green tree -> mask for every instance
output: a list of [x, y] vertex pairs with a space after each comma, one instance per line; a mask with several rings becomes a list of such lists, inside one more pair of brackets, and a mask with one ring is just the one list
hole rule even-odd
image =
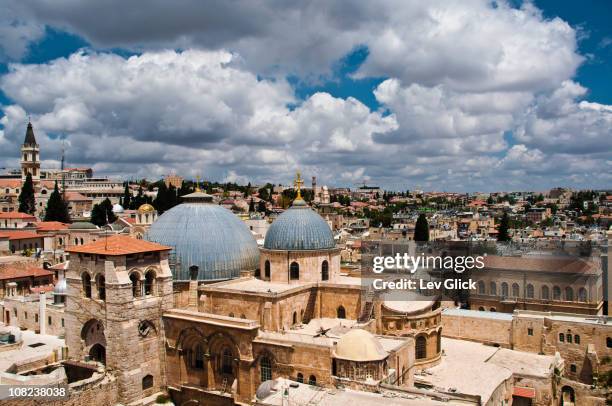
[[509, 230], [509, 219], [508, 215], [505, 211], [504, 213], [499, 224], [497, 240], [500, 241], [504, 242], [506, 241], [510, 241], [510, 238], [508, 230]]
[[251, 198], [249, 204], [249, 213], [251, 213], [255, 212], [255, 205], [253, 199], [254, 198]]
[[34, 214], [36, 210], [36, 205], [34, 193], [34, 188], [31, 174], [28, 173], [25, 181], [22, 187], [19, 197], [18, 196], [19, 206], [18, 211], [24, 213], [30, 214]]
[[58, 221], [64, 223], [70, 223], [70, 218], [67, 205], [59, 191], [58, 184], [56, 180], [54, 187], [54, 189], [49, 198], [46, 207], [44, 221]]
[[103, 226], [115, 222], [117, 218], [114, 214], [112, 210], [112, 202], [107, 198], [99, 204], [94, 205], [91, 215], [91, 222], [98, 226]]
[[260, 200], [258, 203], [257, 211], [262, 213], [266, 213], [267, 209], [266, 207], [266, 203], [264, 200]]
[[124, 193], [122, 200], [122, 206], [127, 209], [130, 209], [131, 204], [132, 196], [131, 192], [129, 188], [129, 182], [125, 182], [125, 186]]
[[427, 219], [424, 213], [421, 213], [418, 218], [415, 227], [414, 236], [414, 240], [418, 242], [424, 242], [429, 241], [429, 228], [428, 224]]

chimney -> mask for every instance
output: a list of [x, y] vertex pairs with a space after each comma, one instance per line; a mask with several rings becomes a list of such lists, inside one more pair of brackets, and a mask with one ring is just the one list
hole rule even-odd
[[42, 336], [46, 334], [46, 324], [47, 320], [46, 313], [46, 293], [44, 292], [40, 292], [39, 297], [39, 332]]

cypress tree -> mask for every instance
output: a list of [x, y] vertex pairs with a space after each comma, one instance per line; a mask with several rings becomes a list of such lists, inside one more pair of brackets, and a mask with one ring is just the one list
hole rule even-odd
[[47, 203], [45, 214], [44, 221], [58, 221], [64, 223], [70, 223], [70, 218], [67, 205], [60, 194], [57, 181], [55, 183], [54, 190], [51, 194]]
[[163, 181], [159, 186], [158, 189], [157, 195], [153, 201], [153, 205], [156, 209], [160, 215], [168, 209], [169, 203], [169, 199], [168, 189]]
[[251, 213], [255, 212], [255, 207], [254, 203], [253, 198], [250, 199], [249, 208], [249, 213]]
[[429, 228], [427, 220], [425, 214], [421, 213], [418, 218], [415, 226], [414, 237], [414, 241], [420, 242], [424, 242], [429, 241]]
[[260, 200], [258, 203], [257, 211], [263, 213], [267, 212], [266, 211], [266, 202], [264, 200]]
[[103, 226], [115, 222], [117, 218], [112, 211], [112, 202], [107, 198], [99, 204], [94, 205], [91, 216], [91, 222], [98, 226]]
[[131, 199], [132, 197], [131, 192], [129, 188], [129, 182], [125, 182], [125, 186], [124, 193], [122, 201], [122, 206], [127, 209], [130, 209]]
[[502, 216], [498, 230], [498, 234], [497, 239], [499, 241], [505, 242], [506, 241], [510, 241], [510, 237], [508, 232], [509, 226], [509, 219], [508, 215], [505, 211], [503, 215], [504, 216]]
[[22, 187], [19, 197], [18, 196], [19, 206], [18, 211], [24, 213], [30, 214], [34, 214], [36, 210], [36, 205], [34, 192], [34, 188], [31, 174], [28, 173], [25, 181]]

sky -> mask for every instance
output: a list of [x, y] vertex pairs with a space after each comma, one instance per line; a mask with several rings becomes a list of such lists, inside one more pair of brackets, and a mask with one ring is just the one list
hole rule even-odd
[[353, 187], [366, 181], [392, 190], [483, 191], [545, 190], [556, 186], [596, 189], [612, 188], [612, 2], [598, 1], [373, 0], [369, 1], [201, 0], [164, 1], [0, 0], [0, 167], [17, 167], [28, 118], [34, 125], [44, 167], [57, 168], [64, 144], [68, 166], [91, 166], [96, 174], [126, 179], [157, 178], [170, 173], [216, 181], [289, 183], [298, 168], [307, 179], [316, 175], [319, 184]]

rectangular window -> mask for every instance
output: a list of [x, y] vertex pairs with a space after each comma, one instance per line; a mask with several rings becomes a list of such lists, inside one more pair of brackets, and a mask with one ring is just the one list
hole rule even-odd
[[533, 336], [533, 328], [528, 328], [527, 333], [529, 336]]
[[61, 322], [61, 326], [64, 327], [64, 320], [62, 317]]
[[52, 325], [52, 319], [50, 315], [48, 318], [48, 325]]

